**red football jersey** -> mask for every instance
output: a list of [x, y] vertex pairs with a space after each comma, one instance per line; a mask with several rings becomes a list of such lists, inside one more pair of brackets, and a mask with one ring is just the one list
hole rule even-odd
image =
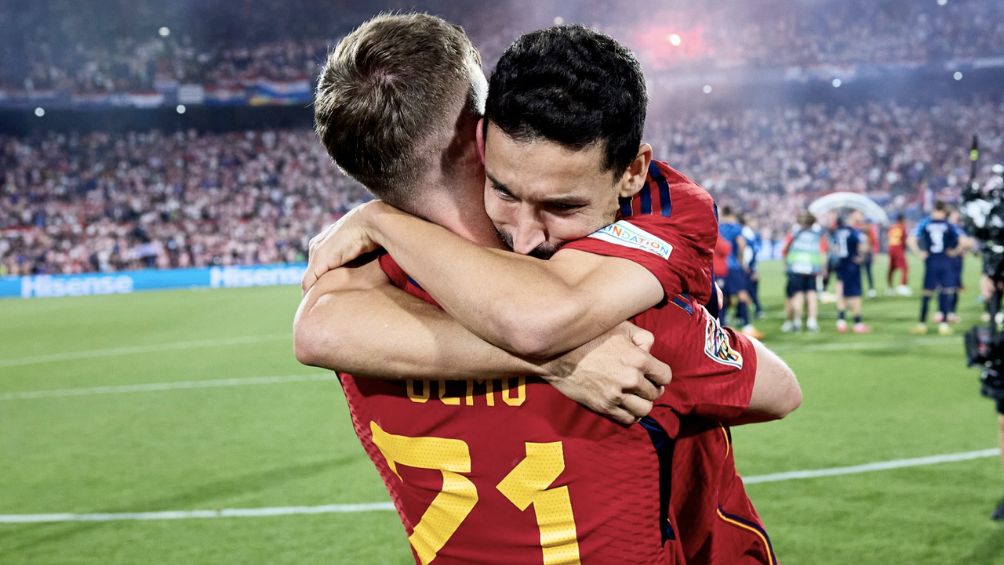
[[[741, 413], [749, 403], [749, 391], [724, 373], [719, 380], [679, 378], [675, 365], [653, 346], [653, 354], [674, 368], [674, 380], [651, 414], [674, 439], [669, 519], [676, 527], [684, 563], [762, 563], [772, 565], [776, 563], [769, 539], [736, 470], [728, 428], [718, 423]], [[649, 269], [660, 281], [669, 298], [676, 292], [690, 292], [703, 303], [709, 268], [719, 277], [729, 269], [714, 264], [723, 250], [726, 259], [731, 245], [719, 237], [714, 203], [706, 191], [664, 163], [653, 161], [645, 188], [629, 202], [623, 202], [617, 223], [565, 247], [632, 259]], [[674, 332], [653, 308], [632, 321], [659, 336], [662, 331]], [[713, 350], [717, 324], [706, 326], [706, 348]], [[712, 405], [700, 406], [686, 401], [673, 405], [680, 398], [712, 398]], [[727, 347], [718, 354], [727, 359]], [[753, 378], [741, 385], [753, 386]], [[730, 344], [738, 339], [730, 335]]]
[[713, 262], [713, 271], [715, 276], [722, 279], [728, 275], [728, 259], [732, 252], [732, 247], [730, 242], [723, 237], [719, 236], [717, 240]]
[[[537, 378], [453, 381], [357, 379], [343, 374], [342, 382], [356, 431], [382, 477], [401, 516], [418, 562], [453, 563], [674, 563], [683, 558], [668, 507], [668, 466], [656, 447], [658, 433], [641, 425], [621, 426], [576, 404]], [[657, 337], [652, 353], [673, 367], [674, 379], [652, 419], [672, 436], [680, 428], [675, 413], [706, 413], [729, 418], [747, 407], [756, 368], [755, 352], [747, 339], [719, 326], [695, 299], [678, 297], [635, 318], [636, 324], [654, 331]], [[395, 284], [424, 299], [431, 299], [386, 256], [380, 261]]]
[[719, 423], [701, 418], [683, 418], [681, 429], [675, 440], [672, 461], [672, 489], [670, 495], [670, 520], [676, 527], [685, 563], [748, 564], [774, 565], [778, 563], [769, 538], [737, 472], [731, 446], [731, 436], [728, 428]]
[[898, 222], [889, 226], [887, 233], [888, 246], [890, 253], [905, 250], [906, 239], [907, 233], [904, 225]]
[[718, 224], [714, 201], [706, 190], [666, 164], [658, 161], [651, 161], [647, 182], [642, 190], [631, 199], [622, 199], [617, 221], [582, 239], [566, 244], [564, 248], [581, 250], [601, 255], [614, 256], [630, 259], [651, 271], [663, 286], [667, 299], [682, 293], [692, 295], [703, 305], [710, 301], [712, 289], [712, 263], [718, 235]]

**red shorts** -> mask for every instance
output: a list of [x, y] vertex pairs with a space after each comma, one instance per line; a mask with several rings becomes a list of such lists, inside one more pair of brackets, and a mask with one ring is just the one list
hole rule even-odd
[[896, 250], [890, 250], [889, 257], [890, 262], [889, 265], [890, 270], [907, 270], [908, 268], [904, 250], [898, 249]]
[[683, 553], [686, 562], [738, 565], [776, 565], [777, 561], [769, 537], [736, 471], [729, 430], [720, 424], [690, 417], [681, 420], [681, 428], [674, 448], [670, 502], [670, 520], [676, 528], [681, 542], [679, 548]]

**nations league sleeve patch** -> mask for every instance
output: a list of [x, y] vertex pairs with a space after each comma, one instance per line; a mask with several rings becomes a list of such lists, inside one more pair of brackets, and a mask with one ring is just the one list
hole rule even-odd
[[731, 347], [729, 340], [729, 335], [719, 324], [716, 318], [706, 314], [706, 319], [705, 354], [714, 361], [724, 365], [732, 366], [741, 369], [743, 366], [743, 359], [741, 355]]
[[626, 221], [622, 220], [614, 223], [592, 233], [588, 237], [614, 244], [645, 251], [663, 258], [668, 259], [673, 250], [673, 246], [662, 239]]

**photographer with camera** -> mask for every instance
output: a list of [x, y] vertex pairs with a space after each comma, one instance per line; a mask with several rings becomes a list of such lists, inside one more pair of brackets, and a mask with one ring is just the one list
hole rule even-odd
[[[987, 326], [975, 326], [966, 334], [965, 345], [969, 366], [980, 365], [981, 369], [981, 394], [995, 401], [998, 414], [998, 440], [1004, 464], [1004, 337], [998, 333], [998, 315], [1004, 290], [1004, 166], [998, 165], [993, 166], [994, 178], [982, 191], [975, 181], [979, 154], [978, 139], [974, 136], [970, 154], [971, 162], [970, 182], [961, 195], [960, 214], [967, 232], [980, 242], [983, 262], [981, 281], [989, 322]], [[990, 516], [994, 520], [1004, 520], [1004, 499]]]

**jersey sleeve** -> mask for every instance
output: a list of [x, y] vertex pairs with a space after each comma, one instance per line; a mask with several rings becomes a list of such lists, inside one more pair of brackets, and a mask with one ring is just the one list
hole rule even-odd
[[421, 299], [428, 303], [439, 306], [436, 300], [423, 289], [419, 286], [417, 282], [410, 278], [389, 254], [385, 253], [379, 257], [379, 265], [393, 285], [416, 297]]
[[715, 420], [728, 421], [742, 414], [748, 408], [752, 394], [758, 362], [752, 340], [730, 328], [723, 327], [697, 301], [676, 297], [665, 305], [642, 314], [635, 319], [638, 325], [652, 332], [657, 337], [651, 353], [671, 367], [673, 377], [662, 398], [656, 401], [656, 406], [671, 409], [680, 416], [693, 415]]
[[408, 276], [389, 254], [385, 253], [379, 257], [379, 264], [382, 269], [394, 286], [399, 288], [403, 288], [407, 285]]
[[718, 237], [713, 202], [705, 191], [706, 198], [692, 195], [674, 201], [671, 215], [652, 214], [636, 215], [621, 219], [581, 239], [566, 244], [564, 248], [584, 251], [600, 255], [623, 258], [633, 261], [650, 271], [660, 283], [667, 299], [682, 293], [691, 294], [703, 305], [710, 300], [714, 251]]

